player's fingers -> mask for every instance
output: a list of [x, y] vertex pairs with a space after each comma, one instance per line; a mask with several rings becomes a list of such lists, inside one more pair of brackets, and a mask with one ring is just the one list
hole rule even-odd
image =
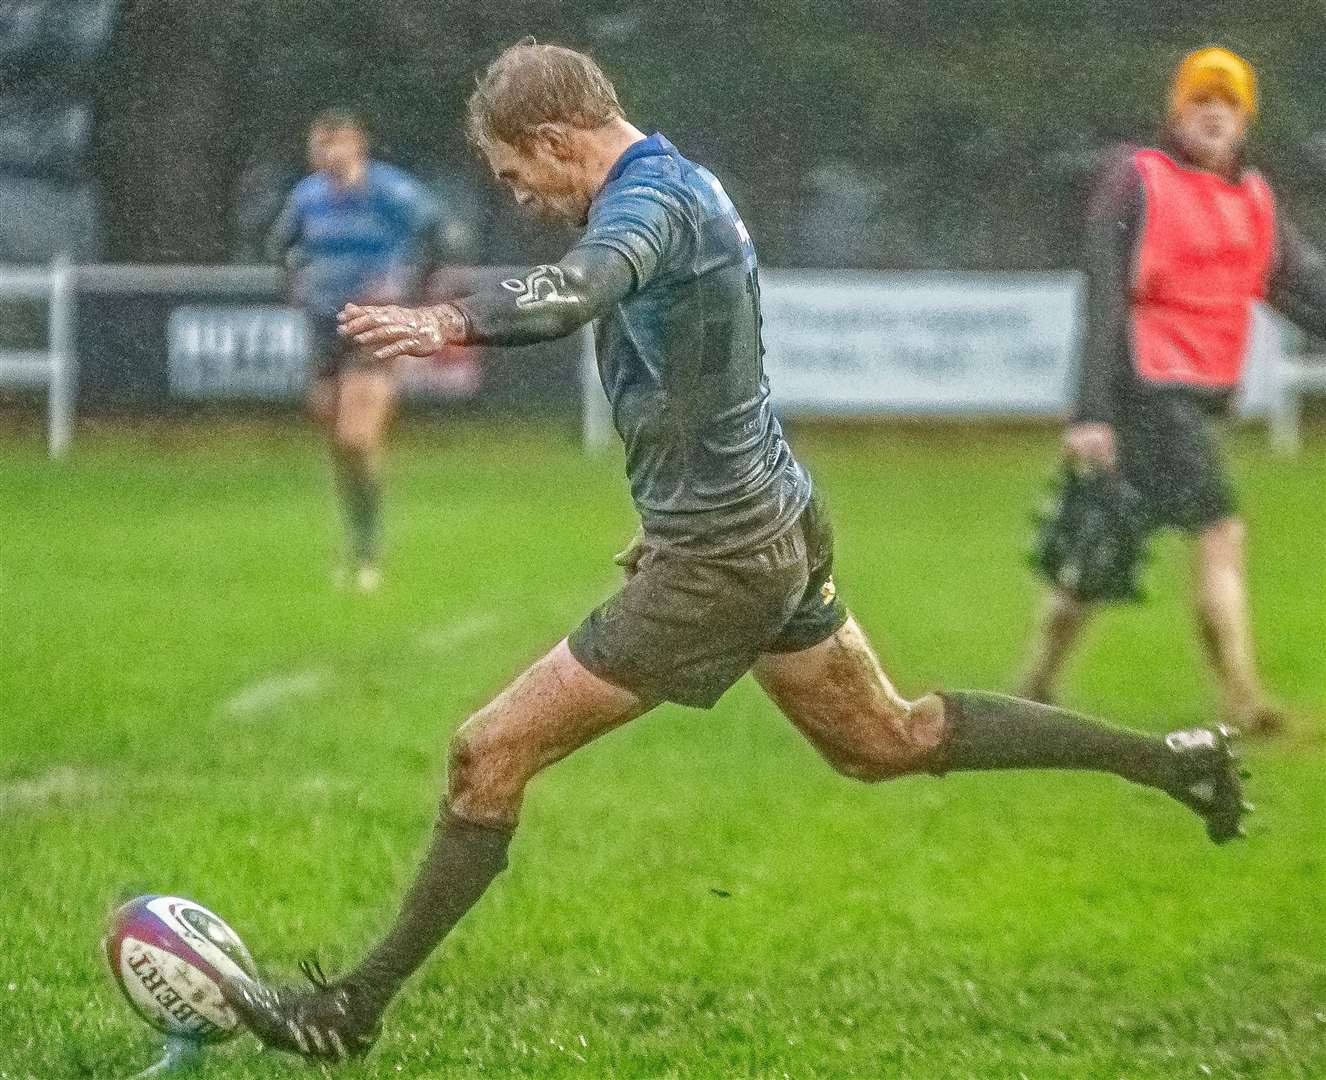
[[338, 323], [340, 328], [360, 323], [371, 324], [379, 323], [385, 309], [380, 306], [347, 304], [338, 315]]
[[406, 327], [396, 324], [388, 326], [368, 329], [353, 336], [356, 344], [366, 347], [380, 346], [405, 339], [413, 336], [413, 331]]
[[389, 361], [406, 355], [419, 356], [429, 355], [422, 351], [423, 347], [417, 339], [411, 338], [405, 338], [375, 350], [374, 357], [380, 361]]
[[342, 324], [339, 332], [344, 336], [358, 337], [362, 334], [380, 329], [384, 325], [376, 314], [363, 314], [352, 320]]

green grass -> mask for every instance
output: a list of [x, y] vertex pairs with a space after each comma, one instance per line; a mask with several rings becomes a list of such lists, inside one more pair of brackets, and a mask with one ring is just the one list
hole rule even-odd
[[[1320, 441], [1295, 463], [1272, 459], [1249, 437], [1234, 457], [1251, 527], [1255, 615], [1267, 679], [1297, 715], [1295, 734], [1250, 752], [1258, 813], [1251, 841], [1215, 850], [1195, 820], [1165, 798], [1105, 777], [1049, 774], [966, 775], [863, 787], [833, 776], [747, 680], [709, 714], [667, 707], [580, 753], [534, 782], [510, 869], [399, 1003], [376, 1056], [346, 1077], [720, 1077], [1085, 1078], [1320, 1077], [1326, 1074], [1326, 650], [1326, 473]], [[410, 426], [398, 434], [391, 467], [389, 580], [377, 597], [346, 597], [327, 588], [336, 535], [319, 448], [305, 430], [231, 427], [85, 434], [68, 462], [48, 464], [35, 438], [0, 442], [0, 1080], [124, 1076], [150, 1062], [153, 1039], [108, 980], [97, 946], [106, 911], [123, 895], [158, 889], [196, 897], [230, 919], [267, 970], [287, 975], [316, 946], [329, 970], [350, 961], [390, 914], [434, 813], [446, 738], [454, 727], [612, 587], [610, 555], [634, 525], [615, 455], [588, 463], [565, 435], [547, 429]], [[1029, 508], [1054, 459], [1051, 433], [866, 429], [799, 433], [796, 442], [827, 492], [840, 535], [839, 583], [905, 693], [941, 685], [1006, 687], [1019, 658], [1036, 590], [1021, 561]], [[1102, 617], [1071, 677], [1068, 702], [1156, 732], [1208, 718], [1214, 703], [1190, 628], [1181, 542], [1158, 544], [1151, 603]], [[212, 1052], [204, 1078], [307, 1076], [304, 1066], [261, 1053], [247, 1036]]]

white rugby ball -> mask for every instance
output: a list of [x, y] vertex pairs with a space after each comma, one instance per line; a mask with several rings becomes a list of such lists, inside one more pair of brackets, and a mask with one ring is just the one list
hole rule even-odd
[[256, 978], [255, 963], [236, 933], [213, 912], [190, 900], [172, 896], [146, 895], [132, 900], [115, 910], [103, 945], [112, 974], [137, 1012], [150, 1024], [169, 1035], [199, 1042], [217, 1042], [233, 1036], [240, 1028], [240, 1020], [226, 1002], [221, 983]]

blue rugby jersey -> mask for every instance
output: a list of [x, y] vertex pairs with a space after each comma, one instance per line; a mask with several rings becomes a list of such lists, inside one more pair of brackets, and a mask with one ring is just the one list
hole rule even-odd
[[658, 133], [633, 145], [617, 161], [591, 205], [586, 232], [576, 246], [603, 245], [618, 251], [634, 269], [635, 288], [597, 323], [597, 365], [623, 443], [633, 498], [647, 533], [669, 544], [711, 552], [745, 550], [770, 542], [792, 526], [810, 500], [812, 481], [794, 457], [770, 406], [768, 382], [764, 372], [757, 262], [750, 235], [717, 178], [688, 160]]
[[316, 315], [332, 316], [348, 301], [403, 301], [419, 270], [424, 251], [439, 221], [436, 201], [424, 186], [401, 170], [384, 162], [370, 161], [362, 187], [339, 188], [325, 172], [308, 175], [292, 191], [268, 238], [268, 253], [275, 262], [294, 254], [295, 266], [294, 297]]

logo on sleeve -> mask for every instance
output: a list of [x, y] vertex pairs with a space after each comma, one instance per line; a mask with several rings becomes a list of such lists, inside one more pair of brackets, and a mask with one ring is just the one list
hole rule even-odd
[[520, 309], [542, 304], [576, 303], [576, 297], [567, 294], [564, 272], [556, 265], [544, 264], [535, 267], [522, 278], [509, 278], [501, 282], [501, 287], [516, 294], [516, 304]]

